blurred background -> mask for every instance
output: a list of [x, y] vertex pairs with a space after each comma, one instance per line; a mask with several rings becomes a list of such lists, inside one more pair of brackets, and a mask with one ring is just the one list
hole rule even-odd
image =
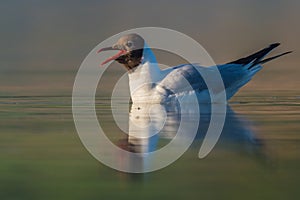
[[292, 54], [266, 65], [265, 69], [255, 77], [255, 81], [247, 85], [245, 89], [252, 90], [296, 90], [299, 84], [300, 69], [298, 65], [299, 61], [300, 31], [299, 23], [300, 13], [300, 2], [295, 0], [279, 1], [239, 0], [217, 1], [213, 0], [207, 1], [163, 1], [157, 2], [132, 0], [127, 2], [119, 1], [82, 1], [78, 0], [68, 1], [37, 1], [33, 0], [23, 1], [1, 1], [1, 42], [0, 95], [56, 95], [60, 94], [71, 95], [73, 81], [77, 71], [83, 59], [96, 45], [112, 35], [128, 29], [139, 27], [154, 26], [169, 28], [182, 32], [198, 41], [210, 54], [216, 63], [224, 63], [246, 55], [262, 48], [271, 43], [278, 42], [283, 43], [274, 53], [290, 50], [295, 50]]
[[[300, 129], [299, 94], [300, 72], [300, 25], [300, 0], [275, 0], [271, 1], [251, 0], [230, 0], [222, 1], [210, 0], [160, 1], [72, 0], [29, 0], [23, 1], [11, 0], [0, 2], [1, 47], [0, 52], [0, 199], [145, 199], [286, 199], [299, 199], [300, 162]], [[92, 157], [82, 145], [76, 132], [72, 116], [71, 98], [74, 79], [82, 61], [95, 46], [110, 36], [125, 30], [147, 26], [163, 27], [173, 29], [186, 34], [200, 43], [217, 63], [225, 63], [252, 53], [274, 42], [282, 42], [281, 46], [273, 54], [293, 50], [293, 54], [288, 55], [266, 64], [263, 70], [232, 99], [231, 108], [239, 114], [230, 114], [232, 121], [225, 132], [231, 137], [235, 135], [249, 136], [262, 140], [263, 146], [257, 146], [248, 141], [219, 143], [209, 156], [202, 161], [197, 158], [200, 142], [172, 165], [154, 173], [138, 175], [117, 172], [103, 165]], [[114, 143], [126, 143], [127, 139], [115, 125], [111, 113], [109, 97], [107, 91], [99, 91], [96, 108], [100, 121]], [[105, 77], [112, 82], [125, 71], [120, 65], [112, 64]], [[163, 56], [159, 56], [159, 63], [168, 63]], [[109, 90], [112, 86], [111, 82], [103, 81]]]

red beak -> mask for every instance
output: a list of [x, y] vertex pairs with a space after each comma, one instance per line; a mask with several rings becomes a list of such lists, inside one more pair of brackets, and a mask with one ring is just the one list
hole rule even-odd
[[99, 53], [103, 51], [112, 50], [119, 50], [119, 52], [115, 55], [110, 57], [103, 62], [101, 63], [101, 67], [102, 66], [111, 61], [116, 59], [121, 56], [126, 54], [128, 52], [125, 50], [121, 50], [111, 47], [105, 47], [107, 48], [103, 48], [97, 51], [97, 53]]

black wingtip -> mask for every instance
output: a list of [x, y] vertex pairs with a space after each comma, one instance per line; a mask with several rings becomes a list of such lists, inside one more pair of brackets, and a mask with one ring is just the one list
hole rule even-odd
[[279, 43], [275, 43], [271, 44], [267, 47], [249, 56], [236, 60], [232, 62], [226, 64], [241, 64], [246, 65], [250, 63], [250, 62], [254, 62], [253, 63], [251, 67], [255, 65], [260, 62], [263, 58], [275, 48], [279, 46], [281, 44]]
[[270, 49], [271, 47], [272, 49], [277, 47], [282, 43], [274, 43], [270, 45]]
[[263, 64], [270, 61], [285, 55], [292, 53], [294, 51], [288, 51], [283, 53], [282, 53], [278, 55], [265, 59], [260, 61], [258, 64]]

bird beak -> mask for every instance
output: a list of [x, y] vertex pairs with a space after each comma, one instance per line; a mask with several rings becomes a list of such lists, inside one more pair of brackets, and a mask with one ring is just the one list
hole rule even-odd
[[97, 53], [99, 53], [103, 51], [114, 50], [119, 50], [119, 52], [115, 55], [110, 57], [103, 62], [102, 61], [101, 66], [105, 65], [105, 64], [118, 58], [121, 56], [126, 54], [128, 52], [125, 50], [119, 49], [114, 45], [113, 47], [109, 47], [103, 48], [97, 51]]

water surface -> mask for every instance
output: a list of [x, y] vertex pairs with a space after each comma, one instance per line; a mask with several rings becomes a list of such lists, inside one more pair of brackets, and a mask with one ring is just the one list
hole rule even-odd
[[[202, 117], [203, 122], [195, 141], [185, 154], [173, 164], [161, 170], [152, 173], [142, 174], [129, 174], [116, 171], [105, 166], [93, 158], [83, 146], [75, 130], [71, 110], [71, 96], [1, 96], [0, 101], [0, 150], [0, 199], [103, 199], [107, 198], [124, 199], [151, 199], [155, 198], [180, 199], [198, 199], [202, 198], [217, 199], [298, 199], [300, 193], [298, 187], [300, 176], [300, 129], [299, 94], [295, 92], [277, 92], [271, 93], [247, 92], [239, 95], [233, 99], [229, 106], [224, 130], [219, 141], [211, 153], [205, 159], [198, 159], [198, 153], [206, 126], [209, 121], [207, 117]], [[140, 145], [136, 145], [115, 124], [111, 113], [110, 100], [106, 97], [98, 97], [96, 107], [98, 118], [108, 137], [117, 145], [125, 149], [133, 151], [143, 151]], [[161, 148], [171, 140], [178, 121], [175, 114], [169, 113], [171, 120], [162, 131], [154, 148]]]

